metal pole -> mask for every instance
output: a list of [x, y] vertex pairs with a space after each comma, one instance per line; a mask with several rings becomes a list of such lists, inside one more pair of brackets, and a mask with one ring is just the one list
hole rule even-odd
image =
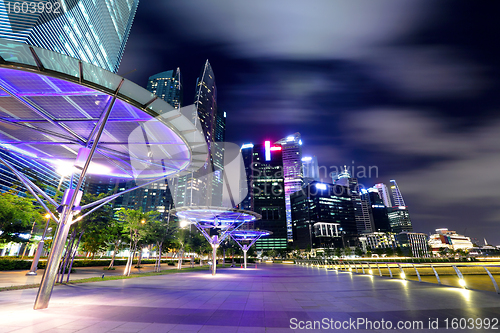
[[217, 236], [215, 235], [213, 239], [212, 248], [213, 248], [212, 259], [212, 276], [215, 276], [216, 274], [216, 253], [218, 245], [217, 242]]
[[34, 306], [34, 309], [42, 309], [47, 308], [55, 281], [60, 261], [65, 244], [66, 239], [71, 225], [71, 217], [72, 219], [71, 207], [65, 206], [60, 220], [60, 224], [49, 255], [46, 268], [40, 286]]
[[[101, 117], [102, 121], [99, 125], [99, 129], [91, 148], [88, 156], [83, 167], [75, 189], [68, 204], [64, 205], [59, 224], [58, 232], [53, 244], [52, 249], [47, 262], [47, 266], [41, 282], [40, 286], [34, 306], [34, 310], [47, 308], [55, 281], [62, 253], [72, 221], [73, 211], [73, 207], [76, 203], [79, 192], [101, 136], [117, 97], [119, 91], [125, 79], [122, 79], [108, 108]], [[72, 189], [72, 181], [70, 183], [70, 189]], [[73, 180], [74, 173], [71, 175]]]
[[26, 275], [37, 275], [36, 270], [37, 272], [37, 266], [43, 250], [44, 242], [45, 237], [47, 232], [50, 220], [50, 216], [47, 220], [44, 230], [41, 240], [38, 245], [30, 270]]
[[244, 255], [244, 267], [246, 270], [247, 266], [247, 249], [243, 249]]

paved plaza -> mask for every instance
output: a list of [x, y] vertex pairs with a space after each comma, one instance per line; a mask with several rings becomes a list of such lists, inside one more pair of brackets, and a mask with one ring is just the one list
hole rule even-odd
[[[490, 292], [466, 290], [410, 281], [359, 275], [309, 267], [275, 264], [262, 264], [256, 269], [225, 268], [219, 270], [217, 276], [212, 277], [209, 271], [183, 273], [55, 287], [49, 308], [44, 310], [32, 310], [37, 289], [0, 292], [0, 332], [186, 332], [291, 332], [290, 325], [297, 331], [312, 332], [316, 330], [299, 330], [309, 323], [328, 322], [333, 326], [333, 321], [347, 323], [362, 320], [391, 322], [394, 331], [396, 323], [407, 321], [423, 321], [424, 328], [418, 332], [445, 331], [445, 319], [460, 318], [498, 318], [500, 311], [500, 295]], [[429, 321], [439, 320], [440, 329], [429, 329]]]

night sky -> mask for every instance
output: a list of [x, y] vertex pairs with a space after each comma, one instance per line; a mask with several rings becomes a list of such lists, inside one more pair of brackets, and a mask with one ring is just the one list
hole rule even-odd
[[[378, 182], [388, 183], [395, 178], [409, 208], [415, 231], [430, 233], [436, 228], [445, 227], [474, 238], [482, 245], [484, 237], [492, 245], [500, 245], [500, 62], [500, 31], [497, 1], [325, 0], [261, 0], [245, 1], [223, 0], [185, 0], [163, 1], [141, 0], [119, 72], [143, 87], [150, 75], [179, 67], [183, 76], [184, 106], [193, 103], [196, 80], [207, 58], [215, 71], [218, 90], [218, 104], [227, 114], [227, 141], [237, 143], [275, 141], [295, 132], [302, 133], [303, 155], [316, 155], [322, 170], [334, 171], [342, 165], [354, 166], [362, 184], [369, 187]], [[362, 178], [361, 170], [370, 166], [378, 167], [378, 178], [373, 168], [371, 178]], [[330, 182], [324, 171], [322, 180]]]

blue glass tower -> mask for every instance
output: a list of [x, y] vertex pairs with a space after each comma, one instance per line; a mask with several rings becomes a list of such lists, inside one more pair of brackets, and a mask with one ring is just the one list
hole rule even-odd
[[159, 73], [151, 76], [148, 80], [147, 89], [171, 105], [176, 108], [180, 108], [182, 104], [182, 89], [180, 73], [180, 69], [178, 67], [175, 72], [171, 70]]
[[115, 73], [117, 72], [137, 9], [139, 0], [122, 0], [118, 1], [102, 0], [97, 1], [83, 0], [61, 1], [60, 14], [44, 12], [40, 13], [13, 13], [12, 1], [0, 0], [0, 38], [9, 39], [61, 53], [95, 65]]

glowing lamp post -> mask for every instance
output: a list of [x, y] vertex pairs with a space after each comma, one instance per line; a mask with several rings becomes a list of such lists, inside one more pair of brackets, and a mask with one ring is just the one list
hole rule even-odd
[[243, 251], [244, 255], [244, 268], [247, 269], [247, 252], [251, 246], [255, 244], [255, 242], [261, 238], [261, 237], [268, 236], [272, 234], [272, 232], [263, 230], [234, 230], [230, 235], [233, 240], [238, 244]]

